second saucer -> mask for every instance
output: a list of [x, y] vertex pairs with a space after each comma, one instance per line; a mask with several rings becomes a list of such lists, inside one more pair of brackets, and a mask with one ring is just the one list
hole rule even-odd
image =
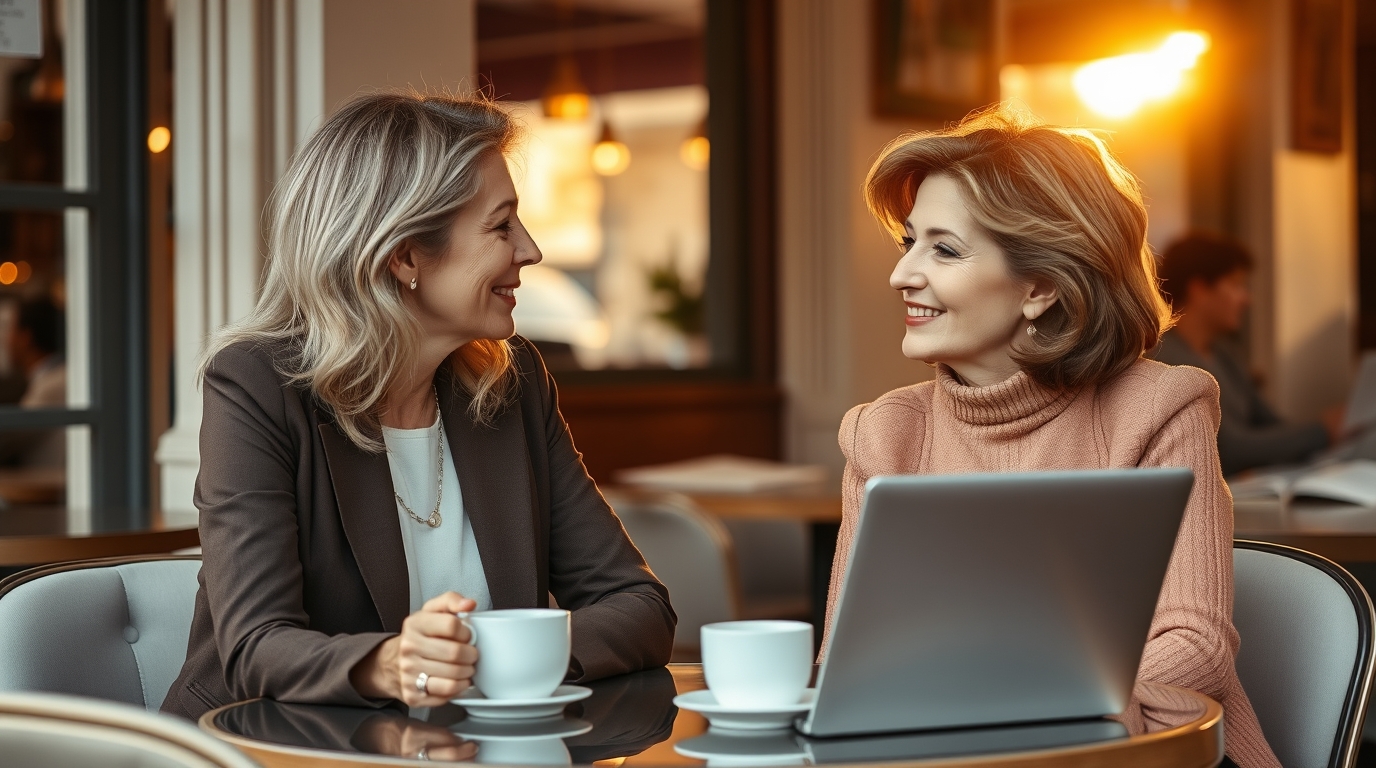
[[677, 707], [702, 714], [714, 728], [734, 730], [769, 730], [789, 728], [797, 716], [806, 712], [812, 707], [816, 693], [815, 689], [810, 688], [805, 690], [799, 702], [793, 705], [758, 708], [732, 708], [719, 704], [710, 690], [700, 690], [678, 695], [673, 701]]

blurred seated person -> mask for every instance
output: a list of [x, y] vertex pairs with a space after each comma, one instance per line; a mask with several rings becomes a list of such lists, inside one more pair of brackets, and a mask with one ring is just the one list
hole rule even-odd
[[[23, 408], [64, 408], [67, 404], [66, 368], [64, 355], [65, 339], [65, 313], [48, 297], [42, 296], [21, 302], [7, 341], [11, 363], [23, 374], [26, 384], [18, 405]], [[66, 447], [65, 428], [51, 429], [8, 431], [0, 434], [0, 463], [30, 467], [65, 467]]]
[[[975, 116], [946, 131], [902, 135], [884, 150], [865, 180], [866, 203], [900, 247], [889, 282], [904, 304], [902, 354], [936, 366], [935, 379], [903, 387], [850, 410], [842, 421], [838, 442], [847, 461], [842, 482], [843, 512], [827, 606], [828, 633], [857, 528], [865, 483], [877, 475], [1189, 467], [1195, 478], [1139, 666], [1138, 680], [1183, 686], [1219, 701], [1226, 712], [1225, 763], [1248, 768], [1280, 768], [1234, 668], [1239, 637], [1233, 625], [1232, 505], [1220, 468], [1214, 436], [1220, 418], [1217, 385], [1200, 369], [1167, 366], [1144, 358], [1171, 322], [1171, 310], [1157, 290], [1155, 263], [1146, 241], [1147, 213], [1137, 181], [1089, 131], [1046, 126], [1012, 110], [1001, 108]], [[940, 587], [905, 583], [894, 591]], [[1131, 708], [1123, 718], [1140, 727]]]
[[1218, 433], [1218, 450], [1225, 476], [1259, 466], [1303, 462], [1332, 443], [1338, 435], [1342, 418], [1341, 410], [1326, 411], [1323, 422], [1287, 423], [1266, 403], [1231, 339], [1241, 329], [1244, 312], [1251, 298], [1248, 283], [1253, 259], [1242, 244], [1217, 235], [1194, 232], [1166, 248], [1160, 268], [1161, 286], [1178, 317], [1175, 327], [1165, 335], [1153, 356], [1164, 364], [1192, 366], [1210, 372], [1219, 384], [1222, 418]]
[[[558, 408], [555, 384], [536, 349], [513, 331], [521, 270], [542, 260], [540, 250], [522, 224], [506, 159], [518, 143], [519, 126], [501, 106], [485, 100], [378, 93], [357, 98], [331, 116], [298, 151], [272, 194], [265, 281], [256, 309], [212, 339], [202, 362], [201, 462], [195, 486], [203, 560], [184, 666], [161, 709], [194, 721], [210, 709], [256, 697], [312, 705], [439, 707], [469, 688], [479, 654], [456, 612], [546, 606], [550, 596], [571, 612], [570, 683], [663, 666], [670, 658], [676, 620], [667, 595], [588, 474]], [[386, 729], [386, 744], [408, 743], [406, 730]], [[454, 743], [444, 759], [464, 759]]]

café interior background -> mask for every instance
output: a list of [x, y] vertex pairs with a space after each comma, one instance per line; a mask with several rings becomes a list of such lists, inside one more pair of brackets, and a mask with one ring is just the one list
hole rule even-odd
[[[1271, 399], [1287, 418], [1309, 418], [1344, 399], [1358, 348], [1376, 344], [1376, 237], [1363, 218], [1376, 210], [1376, 176], [1364, 167], [1376, 147], [1370, 81], [1376, 10], [1349, 0], [569, 0], [151, 0], [146, 7], [138, 149], [147, 196], [118, 214], [140, 219], [145, 249], [128, 257], [140, 277], [138, 323], [110, 325], [98, 311], [102, 286], [89, 260], [94, 223], [77, 207], [34, 209], [10, 200], [0, 218], [0, 337], [9, 338], [20, 299], [45, 297], [64, 314], [67, 400], [40, 406], [69, 412], [64, 462], [14, 469], [53, 491], [16, 505], [50, 510], [48, 525], [69, 531], [193, 523], [200, 399], [194, 371], [206, 335], [252, 307], [261, 276], [263, 204], [295, 147], [349, 96], [379, 88], [466, 89], [481, 87], [510, 104], [529, 130], [512, 167], [525, 220], [544, 252], [544, 264], [523, 271], [516, 327], [538, 343], [560, 382], [563, 407], [595, 478], [608, 483], [625, 467], [722, 452], [824, 466], [840, 480], [836, 427], [848, 407], [931, 376], [931, 369], [901, 356], [901, 302], [887, 282], [897, 251], [863, 206], [859, 185], [878, 150], [903, 131], [936, 128], [983, 104], [1012, 99], [1047, 121], [1105, 129], [1119, 157], [1144, 181], [1155, 250], [1193, 226], [1241, 238], [1258, 257], [1244, 346]], [[80, 149], [100, 139], [83, 120], [86, 5], [80, 0], [36, 0], [45, 21], [40, 52], [0, 58], [0, 181], [60, 187], [76, 195], [91, 182]], [[110, 409], [95, 360], [105, 334], [135, 333], [141, 350], [131, 393], [144, 438], [129, 465], [146, 492], [111, 500], [91, 478], [106, 461], [85, 410]], [[0, 399], [16, 403], [21, 392], [9, 343], [0, 352]], [[140, 498], [141, 510], [113, 518], [101, 511]], [[14, 432], [26, 422], [0, 415], [0, 426]]]

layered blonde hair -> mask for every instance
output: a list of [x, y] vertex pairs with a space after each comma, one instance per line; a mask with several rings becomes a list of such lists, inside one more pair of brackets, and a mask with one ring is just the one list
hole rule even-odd
[[[517, 127], [505, 112], [487, 99], [391, 94], [360, 96], [330, 117], [296, 154], [269, 201], [267, 270], [261, 297], [248, 317], [219, 331], [204, 353], [202, 371], [224, 347], [245, 341], [287, 350], [277, 358], [278, 370], [294, 384], [306, 386], [332, 410], [338, 426], [354, 444], [373, 453], [382, 449], [378, 412], [390, 387], [415, 367], [423, 330], [401, 299], [402, 286], [389, 269], [390, 256], [408, 242], [425, 258], [438, 258], [447, 245], [449, 227], [457, 211], [478, 193], [480, 159], [492, 152], [506, 154], [517, 137]], [[483, 339], [464, 344], [450, 359], [456, 384], [470, 396], [470, 417], [486, 424], [503, 408], [513, 388], [513, 353], [507, 340]]]
[[901, 238], [920, 183], [929, 175], [947, 175], [959, 184], [971, 215], [1004, 251], [1012, 278], [1021, 283], [1040, 282], [1054, 286], [1059, 300], [1037, 320], [1034, 342], [1014, 351], [1014, 360], [1037, 382], [1053, 388], [1072, 388], [1113, 378], [1156, 345], [1172, 322], [1170, 309], [1158, 292], [1155, 260], [1146, 241], [1147, 214], [1137, 178], [1114, 158], [1100, 137], [1087, 130], [1047, 126], [1015, 108], [1000, 106], [972, 116], [946, 131], [907, 134], [888, 144], [870, 170], [863, 189], [870, 211], [896, 239]]

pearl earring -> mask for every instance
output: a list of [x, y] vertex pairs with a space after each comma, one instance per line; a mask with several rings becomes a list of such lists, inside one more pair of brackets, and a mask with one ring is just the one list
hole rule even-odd
[[414, 276], [410, 282], [410, 289], [414, 291], [417, 287], [418, 279]]
[[1033, 324], [1029, 322], [1026, 332], [1029, 336], [1036, 336], [1037, 330]]

